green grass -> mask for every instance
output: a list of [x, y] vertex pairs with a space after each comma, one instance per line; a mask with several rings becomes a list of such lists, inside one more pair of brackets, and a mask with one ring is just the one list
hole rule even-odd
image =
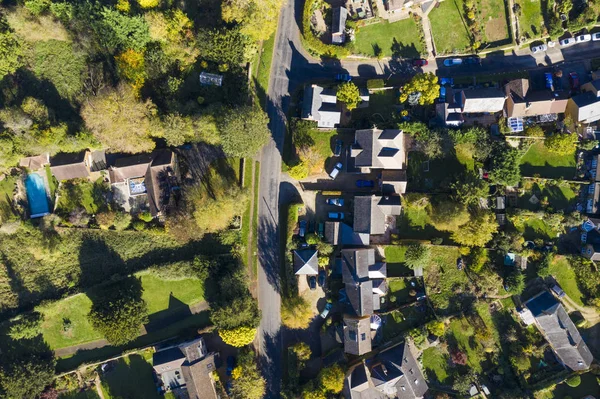
[[544, 220], [538, 219], [531, 219], [526, 221], [524, 226], [523, 237], [527, 240], [535, 240], [540, 238], [544, 240], [549, 240], [557, 238], [557, 232], [552, 229]]
[[[257, 254], [258, 250], [258, 212], [260, 181], [260, 162], [256, 161], [255, 164], [254, 189], [254, 207], [252, 225], [253, 232], [252, 249], [253, 254]], [[258, 276], [258, 255], [252, 257], [252, 267], [254, 276]]]
[[[408, 156], [408, 165], [407, 170], [409, 187], [413, 190], [421, 192], [448, 192], [450, 183], [454, 181], [454, 176], [463, 173], [472, 163], [466, 160], [464, 152], [461, 153], [462, 161], [469, 164], [466, 166], [458, 159], [455, 153], [450, 154], [446, 154], [446, 156], [430, 160], [421, 152], [411, 151]], [[429, 172], [424, 166], [425, 161], [429, 161]], [[442, 4], [448, 3], [448, 1], [444, 1]]]
[[509, 31], [507, 25], [506, 9], [504, 0], [487, 0], [480, 3], [482, 28], [488, 43], [499, 42], [509, 38]]
[[584, 297], [578, 286], [576, 276], [567, 259], [562, 256], [556, 256], [550, 266], [549, 270], [551, 275], [554, 276], [560, 286], [569, 297], [576, 303], [581, 306], [585, 306], [582, 301]]
[[438, 347], [431, 347], [423, 351], [421, 361], [422, 361], [423, 369], [429, 380], [436, 381], [441, 384], [449, 384], [451, 377], [451, 373], [448, 367], [448, 355]]
[[515, 2], [521, 6], [520, 16], [518, 17], [519, 21], [519, 27], [520, 35], [530, 39], [541, 37], [543, 24], [544, 24], [541, 5], [541, 1], [522, 0], [522, 1]]
[[141, 336], [127, 345], [118, 347], [112, 346], [106, 346], [98, 349], [79, 351], [74, 355], [57, 359], [57, 372], [62, 372], [74, 370], [82, 364], [98, 361], [116, 356], [126, 351], [147, 346], [170, 338], [188, 339], [197, 336], [197, 331], [210, 325], [209, 316], [209, 312], [205, 311], [186, 318], [180, 321], [171, 323], [164, 328]]
[[547, 198], [550, 206], [557, 211], [561, 210], [567, 212], [575, 206], [577, 201], [579, 186], [574, 184], [572, 188], [570, 183], [564, 182], [560, 183], [550, 182], [546, 183], [538, 182], [525, 181], [524, 186], [525, 191], [524, 195], [519, 198], [519, 207], [535, 211], [541, 209], [541, 204], [532, 204], [529, 200], [533, 194], [540, 200]]
[[[248, 245], [250, 229], [251, 227], [250, 213], [251, 209], [251, 203], [249, 200], [242, 216], [242, 226], [241, 230], [242, 242], [246, 245]], [[252, 166], [254, 161], [249, 158], [245, 160], [244, 169], [244, 176], [243, 187], [249, 190], [252, 180]], [[248, 259], [245, 255], [242, 258], [243, 263], [247, 266]]]
[[416, 58], [425, 52], [422, 42], [419, 39], [420, 35], [418, 31], [420, 27], [411, 17], [394, 23], [383, 22], [362, 27], [357, 28], [355, 44], [355, 52], [367, 56], [375, 56], [375, 48], [379, 48], [384, 57], [399, 56], [405, 58]]
[[439, 7], [433, 9], [429, 16], [436, 49], [438, 54], [449, 54], [454, 52], [455, 50], [460, 52], [466, 49], [470, 46], [470, 34], [466, 26], [462, 16], [463, 2], [460, 0], [449, 0], [440, 3]]
[[384, 342], [397, 336], [404, 332], [409, 330], [423, 323], [426, 318], [426, 314], [417, 312], [414, 306], [410, 306], [402, 309], [403, 310], [395, 310], [388, 314], [382, 332]]
[[430, 300], [437, 312], [442, 313], [451, 313], [457, 309], [460, 304], [455, 301], [455, 293], [457, 290], [466, 291], [471, 284], [468, 279], [464, 270], [457, 270], [456, 263], [460, 253], [457, 247], [441, 246], [431, 246], [431, 260], [429, 265], [424, 270], [424, 274], [425, 282]]
[[262, 52], [258, 54], [254, 61], [254, 67], [253, 76], [254, 76], [257, 94], [262, 104], [265, 102], [269, 87], [269, 80], [276, 34], [276, 31], [269, 39], [263, 42], [262, 47]]
[[52, 173], [49, 165], [45, 165], [45, 170], [49, 188], [51, 200], [54, 201], [55, 196], [57, 188], [58, 188], [58, 183], [56, 179]]
[[[91, 325], [88, 321], [87, 316], [92, 306], [91, 300], [84, 294], [79, 294], [68, 298], [39, 306], [38, 310], [44, 315], [44, 321], [42, 325], [44, 339], [52, 349], [56, 349], [101, 339], [104, 338]], [[147, 304], [151, 322], [166, 317], [179, 311], [186, 305], [190, 305], [203, 301], [203, 287], [201, 281], [194, 279], [186, 279], [175, 281], [162, 280], [150, 274], [144, 273], [141, 278], [144, 291], [142, 295]], [[71, 327], [67, 332], [63, 331], [63, 319], [70, 319]], [[171, 293], [175, 299], [171, 299]]]
[[71, 180], [64, 182], [59, 190], [58, 195], [57, 213], [62, 214], [67, 214], [76, 208], [83, 207], [88, 214], [94, 214], [106, 206], [104, 198], [109, 189], [108, 185], [101, 178], [94, 182], [90, 182], [83, 179]]
[[467, 356], [467, 365], [477, 373], [482, 371], [481, 361], [483, 360], [482, 355], [482, 349], [475, 338], [475, 330], [464, 317], [460, 319], [453, 319], [449, 326], [449, 330], [461, 351], [463, 351]]
[[597, 377], [593, 373], [589, 372], [581, 375], [581, 384], [574, 388], [569, 386], [564, 382], [555, 386], [555, 387], [552, 391], [552, 398], [565, 398], [569, 397], [576, 398], [582, 398], [591, 393], [596, 393], [600, 392], [600, 386], [597, 380]]
[[408, 205], [404, 207], [402, 215], [398, 219], [398, 238], [403, 239], [428, 240], [435, 238], [442, 238], [446, 243], [450, 243], [450, 233], [446, 232], [438, 231], [431, 222], [427, 209], [422, 207]]
[[390, 297], [395, 295], [396, 299], [396, 303], [399, 304], [406, 302], [410, 299], [410, 287], [407, 283], [405, 279], [401, 278], [397, 279], [398, 278], [392, 278], [388, 280]]
[[0, 181], [0, 224], [11, 219], [17, 215], [13, 212], [12, 203], [13, 194], [15, 187], [17, 179], [16, 177], [6, 177], [4, 180]]
[[576, 165], [575, 154], [561, 155], [549, 152], [541, 140], [532, 145], [522, 158], [520, 162], [521, 166], [521, 171], [524, 176], [538, 176], [548, 178], [559, 178], [572, 179], [576, 172]]
[[59, 399], [99, 399], [99, 397], [97, 393], [95, 388], [93, 388], [83, 391], [76, 391], [65, 393], [63, 393], [59, 395]]
[[413, 271], [407, 267], [404, 263], [404, 257], [407, 247], [406, 245], [391, 245], [385, 247], [385, 255], [387, 266], [388, 277], [413, 276]]
[[143, 356], [136, 354], [116, 360], [116, 367], [102, 377], [101, 386], [105, 399], [116, 399], [121, 398], [138, 399], [160, 399], [155, 386], [152, 375], [152, 368], [151, 361], [147, 361]]

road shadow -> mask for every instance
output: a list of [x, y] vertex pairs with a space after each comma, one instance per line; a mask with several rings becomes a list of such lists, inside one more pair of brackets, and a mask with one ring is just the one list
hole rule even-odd
[[[258, 363], [263, 375], [267, 382], [267, 389], [264, 398], [277, 398], [281, 397], [282, 380], [283, 372], [281, 365], [282, 354], [281, 335], [280, 329], [274, 336], [268, 334], [264, 334], [263, 339], [263, 346], [260, 351], [261, 354], [258, 360]], [[269, 354], [273, 358], [268, 358], [265, 354]]]

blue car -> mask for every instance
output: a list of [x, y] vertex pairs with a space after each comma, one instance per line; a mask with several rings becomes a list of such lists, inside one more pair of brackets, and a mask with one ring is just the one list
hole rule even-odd
[[544, 76], [545, 76], [546, 88], [553, 90], [553, 78], [552, 73], [545, 73]]
[[374, 187], [374, 181], [372, 180], [364, 180], [360, 179], [356, 181], [356, 186], [359, 188], [370, 188]]
[[235, 357], [233, 356], [228, 356], [226, 362], [226, 366], [227, 366], [226, 370], [226, 374], [227, 376], [231, 376], [232, 374], [232, 372], [235, 367]]
[[336, 77], [336, 81], [349, 82], [353, 79], [352, 78], [349, 74], [337, 74]]
[[459, 58], [448, 58], [450, 59], [445, 59], [443, 63], [445, 65], [443, 66], [449, 67], [461, 65], [463, 62], [463, 60]]

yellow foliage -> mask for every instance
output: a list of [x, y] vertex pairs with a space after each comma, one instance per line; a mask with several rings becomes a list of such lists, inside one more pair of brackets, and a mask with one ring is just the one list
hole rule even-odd
[[242, 326], [237, 328], [229, 330], [219, 330], [219, 335], [224, 342], [229, 345], [236, 347], [243, 347], [253, 342], [257, 332], [257, 328], [249, 327]]
[[144, 9], [148, 9], [156, 7], [159, 3], [161, 1], [157, 0], [137, 0], [139, 5]]
[[117, 66], [120, 76], [130, 82], [132, 86], [135, 90], [139, 90], [144, 84], [146, 77], [144, 66], [144, 55], [142, 52], [138, 52], [132, 49], [130, 49], [119, 55], [115, 56]]
[[129, 13], [131, 7], [129, 1], [130, 0], [118, 0], [117, 2], [116, 9], [124, 13]]
[[236, 366], [232, 371], [232, 379], [238, 379], [242, 376], [243, 372], [243, 370], [241, 366]]

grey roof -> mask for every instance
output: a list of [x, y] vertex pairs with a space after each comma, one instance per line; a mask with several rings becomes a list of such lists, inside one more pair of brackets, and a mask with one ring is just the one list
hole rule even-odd
[[373, 235], [385, 234], [385, 224], [387, 216], [396, 216], [401, 214], [401, 203], [400, 196], [395, 195], [389, 196], [373, 196], [356, 196], [354, 200], [354, 231], [358, 233], [365, 233]]
[[340, 123], [341, 113], [338, 109], [335, 91], [329, 90], [325, 90], [321, 87], [316, 85], [311, 85], [305, 87], [302, 112], [302, 118], [310, 120], [317, 121], [318, 127], [334, 127], [335, 125]]
[[405, 157], [403, 134], [402, 130], [386, 129], [388, 130], [370, 129], [365, 129], [355, 131], [355, 142], [352, 149], [351, 154], [355, 161], [355, 166], [362, 168], [389, 169], [404, 169]]
[[188, 393], [190, 399], [215, 399], [219, 397], [216, 392], [214, 384], [210, 374], [217, 369], [218, 355], [219, 354], [211, 353], [204, 358], [191, 364], [185, 364], [182, 368], [182, 373], [187, 383], [186, 386]]
[[201, 72], [199, 76], [200, 83], [203, 85], [207, 85], [222, 86], [223, 76], [221, 75], [204, 72]]
[[346, 8], [342, 7], [336, 7], [333, 9], [332, 28], [332, 34], [344, 34], [345, 28], [348, 12]]
[[589, 368], [594, 358], [562, 305], [548, 291], [544, 291], [527, 301], [525, 305], [532, 313], [536, 320], [538, 326], [554, 350], [557, 356], [564, 365], [573, 370], [585, 370]]
[[350, 306], [350, 313], [354, 315], [361, 316], [369, 315], [380, 309], [380, 293], [387, 294], [387, 285], [385, 281], [387, 274], [386, 263], [375, 263], [375, 250], [371, 248], [366, 249], [345, 249], [341, 251], [342, 273], [342, 277], [348, 299]]
[[387, 195], [398, 194], [403, 194], [406, 192], [407, 184], [407, 174], [406, 170], [382, 170], [380, 180], [382, 193]]
[[345, 284], [349, 284], [365, 280], [369, 278], [369, 266], [375, 264], [375, 250], [371, 247], [366, 249], [345, 249], [341, 251], [343, 266], [342, 275], [343, 273], [343, 281]]
[[371, 342], [370, 319], [369, 317], [357, 318], [344, 317], [344, 348], [345, 352], [351, 354], [359, 356], [369, 352], [372, 350]]
[[327, 221], [325, 224], [324, 232], [326, 241], [333, 245], [342, 245], [365, 246], [369, 246], [370, 238], [369, 234], [361, 233], [357, 233], [348, 225], [344, 223]]
[[302, 250], [297, 250], [293, 251], [293, 257], [294, 273], [297, 275], [317, 275], [319, 267], [318, 260], [318, 251], [311, 249], [304, 249]]
[[485, 89], [462, 90], [463, 99], [462, 108], [462, 112], [467, 113], [493, 113], [501, 111], [504, 107], [505, 97], [504, 93], [498, 89], [485, 88]]
[[594, 93], [590, 92], [586, 92], [572, 97], [571, 96], [571, 100], [575, 103], [578, 109], [578, 122], [582, 121], [586, 123], [596, 122], [594, 121], [600, 120], [600, 97], [597, 97]]
[[87, 151], [82, 151], [78, 153], [60, 153], [54, 156], [50, 160], [50, 168], [52, 173], [58, 181], [60, 181], [78, 178], [87, 178], [89, 175], [89, 167], [87, 164]]
[[404, 342], [379, 353], [375, 357], [360, 364], [349, 373], [346, 378], [344, 393], [347, 398], [358, 399], [380, 399], [389, 398], [410, 399], [423, 398], [428, 390], [428, 385], [411, 351], [408, 343]]

